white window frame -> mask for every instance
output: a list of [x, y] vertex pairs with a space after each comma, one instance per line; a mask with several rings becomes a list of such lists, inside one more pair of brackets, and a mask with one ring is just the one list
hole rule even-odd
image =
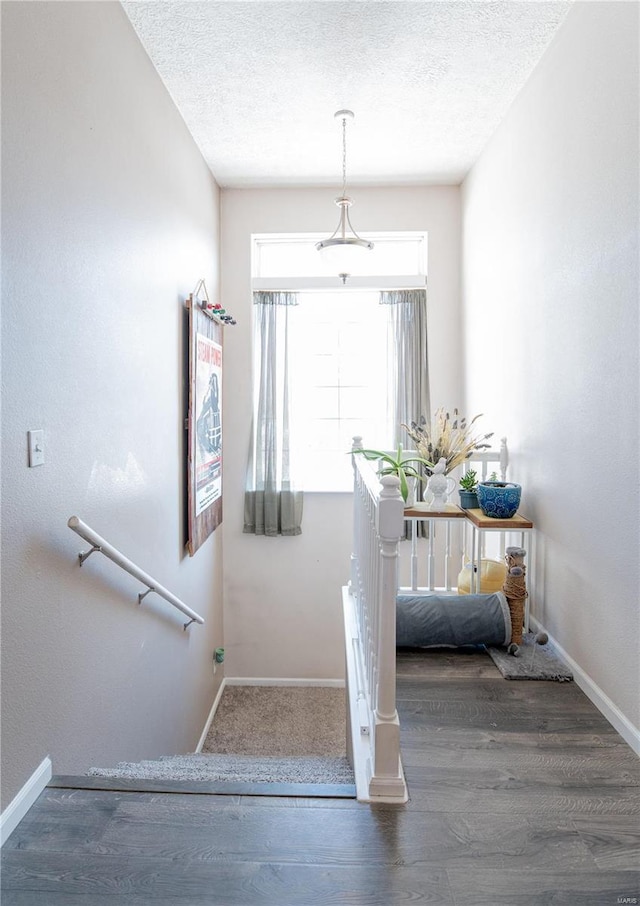
[[349, 276], [345, 286], [338, 275], [332, 276], [260, 277], [256, 276], [256, 251], [259, 242], [293, 242], [316, 243], [325, 238], [323, 233], [259, 233], [251, 235], [252, 291], [295, 291], [355, 289], [403, 289], [424, 288], [427, 284], [427, 271], [428, 237], [426, 231], [394, 231], [385, 233], [367, 233], [367, 238], [374, 242], [378, 240], [421, 240], [421, 246], [419, 267], [420, 273], [408, 275]]
[[[261, 233], [251, 234], [251, 253], [252, 291], [325, 292], [352, 292], [358, 290], [370, 291], [400, 289], [424, 289], [427, 285], [428, 235], [426, 231], [394, 231], [382, 233], [366, 233], [375, 244], [375, 240], [420, 240], [419, 261], [418, 269], [423, 273], [405, 275], [401, 274], [364, 276], [350, 275], [344, 285], [340, 276], [303, 276], [256, 277], [258, 246], [259, 242], [294, 242], [315, 243], [324, 238], [324, 234], [314, 233]], [[303, 488], [305, 493], [334, 494], [352, 493], [352, 488], [313, 489]]]

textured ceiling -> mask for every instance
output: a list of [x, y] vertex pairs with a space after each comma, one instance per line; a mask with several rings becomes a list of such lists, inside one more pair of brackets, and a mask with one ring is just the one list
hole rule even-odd
[[544, 0], [540, 2], [465, 0], [381, 0], [325, 0], [218, 2], [171, 0], [163, 2], [124, 1], [122, 5], [221, 187], [339, 184], [341, 176], [341, 127], [332, 114], [345, 106], [356, 112], [355, 120], [348, 128], [348, 184], [458, 183], [467, 173], [539, 60], [570, 7], [571, 0]]

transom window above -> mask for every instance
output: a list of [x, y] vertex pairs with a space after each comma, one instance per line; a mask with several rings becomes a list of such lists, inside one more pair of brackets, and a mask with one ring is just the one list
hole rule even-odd
[[[316, 243], [324, 237], [319, 234], [254, 235], [253, 240], [252, 274], [255, 289], [290, 288], [294, 285], [283, 286], [282, 280], [299, 280], [298, 288], [308, 287], [310, 279], [317, 286], [339, 286], [340, 280], [316, 248]], [[372, 251], [356, 250], [350, 265], [347, 285], [362, 286], [365, 277], [367, 286], [373, 286], [377, 280], [380, 288], [391, 285], [389, 279], [395, 280], [398, 286], [424, 286], [427, 266], [427, 234], [414, 233], [366, 234], [375, 243]], [[279, 281], [279, 286], [273, 285], [273, 280]]]

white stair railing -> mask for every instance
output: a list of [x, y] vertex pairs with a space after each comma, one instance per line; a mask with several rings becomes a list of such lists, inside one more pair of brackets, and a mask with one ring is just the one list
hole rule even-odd
[[[364, 801], [407, 802], [407, 792], [400, 756], [400, 730], [395, 697], [396, 668], [395, 661], [396, 598], [398, 583], [398, 544], [403, 532], [404, 504], [396, 477], [384, 476], [382, 486], [370, 463], [362, 457], [353, 456], [354, 476], [354, 543], [350, 585], [343, 589], [347, 671], [347, 688], [350, 728], [349, 752], [352, 757], [358, 799]], [[354, 438], [354, 450], [361, 446], [360, 438]]]
[[204, 619], [190, 608], [158, 582], [136, 565], [76, 516], [71, 516], [68, 521], [68, 527], [93, 546], [89, 551], [78, 554], [80, 567], [92, 553], [99, 552], [111, 560], [124, 570], [147, 586], [147, 591], [138, 594], [138, 603], [141, 604], [143, 599], [150, 593], [154, 592], [174, 606], [190, 619], [184, 625], [184, 630], [192, 623], [204, 624]]

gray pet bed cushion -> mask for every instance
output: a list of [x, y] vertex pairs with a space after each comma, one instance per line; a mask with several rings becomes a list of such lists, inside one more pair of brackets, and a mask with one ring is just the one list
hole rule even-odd
[[502, 591], [491, 594], [461, 595], [398, 595], [396, 613], [396, 646], [401, 647], [458, 647], [466, 645], [488, 645], [501, 646], [508, 645], [511, 640], [511, 620], [508, 604]]

